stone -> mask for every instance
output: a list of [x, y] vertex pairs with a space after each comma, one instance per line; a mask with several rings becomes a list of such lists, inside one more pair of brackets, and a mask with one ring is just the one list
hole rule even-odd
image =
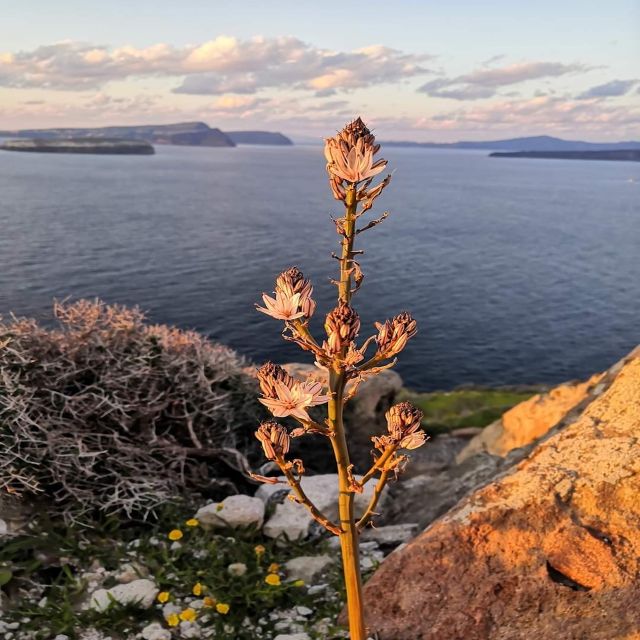
[[186, 621], [182, 621], [179, 626], [181, 638], [191, 639], [200, 638], [202, 634], [201, 626], [196, 622]]
[[144, 640], [171, 640], [171, 633], [169, 629], [163, 628], [160, 623], [155, 622], [148, 625], [141, 630], [141, 635]]
[[607, 373], [603, 386], [585, 407], [566, 416], [540, 443], [517, 451], [526, 453], [519, 463], [469, 495], [400, 551], [391, 554], [365, 586], [366, 624], [384, 640], [516, 640], [539, 637], [548, 640], [637, 640], [640, 615], [640, 499], [640, 401], [640, 348]]
[[389, 507], [382, 513], [382, 521], [386, 524], [394, 524], [405, 523], [407, 519], [417, 523], [421, 530], [451, 508], [466, 495], [492, 479], [505, 468], [509, 466], [509, 461], [483, 452], [436, 475], [425, 474], [405, 480], [401, 478], [400, 481], [390, 486]]
[[304, 632], [299, 633], [289, 634], [280, 634], [275, 637], [275, 640], [311, 640], [310, 636]]
[[148, 569], [140, 564], [135, 562], [125, 564], [119, 568], [118, 572], [114, 576], [117, 581], [122, 584], [129, 583], [140, 578], [148, 577], [149, 573]]
[[241, 528], [253, 526], [258, 529], [262, 526], [264, 519], [265, 506], [263, 501], [257, 498], [244, 495], [233, 495], [226, 498], [221, 502], [209, 504], [199, 509], [195, 516], [204, 528]]
[[287, 561], [284, 566], [289, 580], [303, 580], [305, 584], [310, 586], [330, 568], [334, 564], [335, 559], [327, 555], [322, 555], [318, 556], [300, 556]]
[[92, 594], [90, 599], [89, 608], [101, 612], [106, 611], [113, 601], [117, 602], [123, 605], [136, 605], [140, 608], [150, 608], [154, 602], [156, 596], [159, 590], [154, 582], [148, 579], [139, 579], [126, 584], [118, 585], [109, 589], [99, 589]]
[[381, 547], [395, 547], [410, 540], [417, 535], [420, 526], [416, 523], [405, 523], [365, 529], [360, 536], [362, 542], [374, 541]]
[[503, 416], [476, 435], [457, 456], [457, 461], [462, 462], [478, 452], [487, 452], [494, 455], [503, 456], [513, 449], [529, 444], [545, 434], [572, 409], [587, 398], [589, 394], [601, 381], [603, 374], [597, 374], [584, 382], [571, 382], [560, 385], [543, 394], [537, 394], [511, 408]]
[[246, 564], [242, 563], [233, 563], [227, 566], [227, 570], [229, 574], [235, 577], [240, 577], [246, 574], [247, 570]]
[[0, 492], [0, 537], [18, 535], [26, 531], [30, 523], [34, 521], [35, 513], [33, 505], [27, 501], [6, 492]]
[[[313, 519], [306, 508], [302, 505], [285, 498], [282, 503], [276, 505], [274, 513], [267, 520], [263, 528], [263, 532], [267, 537], [276, 538], [283, 535], [290, 540], [301, 540], [308, 536]], [[334, 522], [338, 520], [338, 479], [337, 474], [321, 474], [313, 476], [302, 476], [301, 485], [306, 495], [327, 518]], [[363, 514], [373, 494], [375, 482], [371, 480], [365, 487], [363, 493], [355, 494], [354, 505], [356, 516]], [[254, 495], [266, 504], [271, 496], [280, 491], [288, 491], [290, 487], [286, 484], [263, 484]], [[382, 509], [387, 493], [385, 489], [377, 508]], [[279, 478], [284, 482], [284, 476]]]

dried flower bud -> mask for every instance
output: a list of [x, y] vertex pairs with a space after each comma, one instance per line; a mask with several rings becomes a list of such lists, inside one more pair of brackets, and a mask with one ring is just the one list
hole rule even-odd
[[390, 437], [396, 442], [401, 443], [405, 441], [408, 437], [413, 435], [420, 430], [423, 412], [408, 402], [402, 402], [392, 406], [385, 415], [387, 422], [387, 427]]
[[297, 267], [291, 267], [280, 274], [276, 280], [275, 293], [279, 292], [284, 296], [291, 299], [295, 294], [299, 294], [299, 310], [303, 312], [305, 317], [309, 318], [313, 315], [316, 305], [311, 297], [313, 288], [310, 282]]
[[268, 398], [277, 398], [276, 381], [282, 382], [286, 386], [290, 388], [294, 385], [295, 381], [282, 367], [271, 362], [267, 362], [258, 369], [257, 376], [261, 390], [264, 396]]
[[255, 434], [256, 438], [260, 441], [266, 458], [272, 461], [278, 458], [282, 458], [289, 451], [290, 445], [290, 438], [285, 428], [275, 421], [269, 421], [261, 424]]
[[424, 431], [420, 430], [413, 433], [407, 436], [400, 441], [399, 447], [405, 449], [410, 450], [418, 448], [423, 445], [427, 441], [427, 437]]
[[378, 334], [375, 339], [378, 346], [377, 355], [380, 358], [388, 358], [392, 357], [401, 351], [406, 345], [407, 341], [417, 333], [417, 323], [408, 312], [404, 312], [394, 317], [392, 320], [387, 320], [384, 324], [376, 323]]
[[367, 144], [374, 144], [375, 140], [375, 137], [367, 127], [360, 117], [359, 117], [346, 125], [341, 132], [337, 135], [350, 146], [354, 146], [361, 137]]
[[382, 159], [374, 162], [373, 157], [379, 150], [379, 145], [375, 144], [375, 138], [364, 124], [361, 119], [357, 119], [348, 124], [335, 137], [326, 139], [324, 149], [330, 184], [335, 198], [339, 200], [345, 200], [346, 192], [342, 183], [346, 182], [354, 184], [370, 179], [385, 169], [387, 162]]
[[328, 338], [326, 343], [327, 351], [332, 354], [336, 354], [349, 345], [357, 337], [360, 327], [360, 320], [358, 314], [351, 306], [344, 302], [342, 302], [328, 314], [324, 325]]

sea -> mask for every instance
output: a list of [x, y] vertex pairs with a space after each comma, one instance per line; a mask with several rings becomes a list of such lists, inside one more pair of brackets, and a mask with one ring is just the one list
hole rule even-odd
[[[401, 355], [396, 368], [408, 386], [418, 390], [451, 389], [463, 384], [490, 385], [552, 384], [585, 377], [606, 368], [640, 342], [640, 163], [618, 162], [489, 158], [487, 151], [393, 148], [383, 151], [394, 179], [362, 224], [389, 211], [386, 221], [356, 237], [365, 279], [353, 302], [362, 319], [362, 339], [375, 332], [374, 324], [407, 309], [419, 322], [419, 332]], [[271, 292], [276, 274], [295, 264], [314, 282], [318, 310], [311, 327], [321, 337], [324, 314], [334, 306], [337, 263], [331, 256], [339, 241], [331, 217], [342, 213], [328, 188], [321, 145], [287, 147], [204, 148], [156, 146], [156, 156], [93, 156], [0, 152], [0, 315], [32, 316], [50, 325], [53, 299], [99, 298], [107, 302], [140, 306], [151, 321], [197, 330], [235, 349], [253, 363], [307, 361], [309, 356], [281, 339], [281, 324], [254, 310], [262, 292]]]

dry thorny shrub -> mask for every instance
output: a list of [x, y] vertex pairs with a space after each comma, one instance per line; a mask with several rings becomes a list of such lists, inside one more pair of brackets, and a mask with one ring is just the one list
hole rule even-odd
[[244, 363], [231, 349], [212, 343], [198, 334], [161, 325], [147, 326], [140, 310], [84, 300], [71, 304], [56, 303], [53, 310], [60, 328], [47, 329], [31, 319], [15, 318], [0, 324], [0, 357], [0, 487], [11, 492], [46, 498], [48, 510], [59, 513], [69, 520], [81, 521], [98, 513], [148, 516], [169, 500], [196, 494], [215, 496], [235, 490], [234, 482], [242, 481], [249, 468], [243, 454], [253, 447], [251, 430], [261, 410], [255, 399], [255, 383], [243, 370]]

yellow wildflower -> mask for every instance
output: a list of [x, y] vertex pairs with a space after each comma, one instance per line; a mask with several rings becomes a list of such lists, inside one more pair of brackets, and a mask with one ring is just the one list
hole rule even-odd
[[260, 544], [256, 546], [255, 545], [254, 550], [256, 555], [259, 558], [265, 553], [266, 549], [263, 545]]
[[300, 579], [293, 582], [293, 586], [297, 587], [301, 587], [305, 586], [305, 581]]
[[214, 607], [216, 603], [215, 599], [209, 596], [208, 596], [203, 599], [203, 603], [205, 607]]
[[277, 574], [273, 573], [269, 573], [265, 578], [265, 582], [270, 585], [273, 586], [279, 586], [281, 583], [280, 577]]
[[179, 615], [180, 620], [189, 622], [193, 622], [197, 616], [197, 611], [191, 608], [186, 608], [188, 609], [183, 610]]
[[204, 588], [202, 584], [198, 582], [193, 586], [192, 591], [193, 595], [197, 596], [201, 596]]
[[188, 519], [185, 523], [186, 526], [191, 527], [196, 527], [199, 525], [199, 521], [195, 518], [190, 518], [192, 519]]
[[167, 624], [172, 627], [178, 626], [178, 625], [180, 621], [179, 616], [174, 613], [169, 615], [166, 619]]
[[181, 539], [183, 535], [182, 531], [178, 529], [173, 529], [168, 535], [169, 539], [173, 541], [177, 541]]
[[216, 603], [216, 608], [217, 612], [223, 615], [225, 615], [229, 612], [230, 608], [230, 605], [225, 603], [218, 603], [217, 605]]
[[279, 569], [280, 568], [279, 564], [275, 563], [271, 563], [268, 568], [268, 572], [271, 573], [276, 573]]
[[167, 602], [168, 601], [170, 596], [169, 592], [165, 591], [161, 591], [157, 596], [157, 600], [161, 603], [163, 604]]

